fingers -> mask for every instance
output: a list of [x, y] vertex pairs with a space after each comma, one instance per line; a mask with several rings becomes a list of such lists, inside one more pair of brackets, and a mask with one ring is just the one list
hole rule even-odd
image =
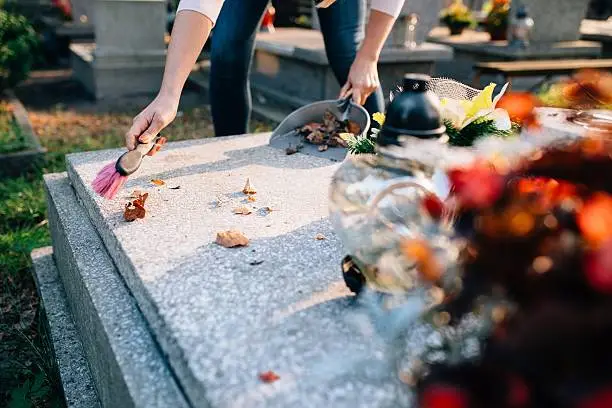
[[350, 81], [347, 81], [341, 89], [340, 91], [339, 98], [339, 99], [343, 99], [348, 97], [352, 92], [352, 87]]
[[362, 95], [363, 97], [362, 89], [356, 88], [354, 88], [353, 91], [352, 95], [352, 99], [354, 103], [359, 105], [363, 105], [362, 99], [363, 99]]
[[147, 143], [151, 142], [164, 127], [165, 127], [166, 123], [159, 115], [155, 114], [152, 121], [138, 139], [138, 142], [143, 143]]
[[379, 84], [377, 79], [369, 79], [353, 85], [352, 91], [352, 100], [357, 104], [363, 105], [371, 94], [378, 88]]
[[128, 150], [133, 150], [136, 146], [138, 137], [146, 130], [149, 125], [149, 123], [143, 116], [139, 115], [134, 118], [133, 123], [129, 130], [125, 135], [125, 144]]

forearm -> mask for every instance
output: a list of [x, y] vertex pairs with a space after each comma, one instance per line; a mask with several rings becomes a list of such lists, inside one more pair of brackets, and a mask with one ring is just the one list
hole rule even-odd
[[183, 10], [178, 12], [175, 20], [168, 51], [162, 84], [160, 94], [179, 98], [185, 83], [206, 41], [210, 34], [213, 24], [210, 18], [199, 12], [188, 10]]
[[394, 24], [396, 17], [381, 11], [372, 9], [370, 15], [369, 20], [367, 24], [365, 38], [358, 52], [358, 57], [367, 59], [377, 61], [386, 40]]

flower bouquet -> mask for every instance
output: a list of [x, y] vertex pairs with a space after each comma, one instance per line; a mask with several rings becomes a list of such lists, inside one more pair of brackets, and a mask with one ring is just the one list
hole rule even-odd
[[490, 34], [492, 41], [503, 41], [507, 40], [507, 34], [509, 26], [509, 19], [511, 4], [510, 0], [492, 0], [484, 24], [488, 33]]
[[[436, 234], [449, 234], [443, 230], [405, 240], [401, 246], [405, 256], [417, 265], [422, 286], [438, 293], [438, 303], [423, 315], [423, 321], [435, 331], [435, 341], [429, 341], [402, 376], [417, 389], [419, 407], [612, 407], [612, 377], [608, 369], [612, 335], [612, 183], [608, 176], [612, 170], [612, 144], [608, 134], [535, 149], [531, 154], [510, 165], [501, 155], [448, 170], [448, 176], [452, 183], [452, 198], [441, 205], [453, 214], [453, 233], [461, 252], [455, 263], [445, 265], [430, 248], [436, 240]], [[439, 217], [440, 210], [430, 211], [431, 217]], [[473, 323], [464, 331], [466, 318]], [[426, 209], [437, 208], [427, 204]]]
[[449, 7], [442, 10], [440, 16], [440, 21], [446, 25], [449, 28], [451, 35], [460, 35], [465, 29], [474, 25], [475, 21], [471, 11], [461, 0], [454, 0], [452, 4]]
[[[431, 90], [439, 96], [441, 101], [442, 117], [448, 138], [447, 143], [452, 146], [466, 147], [472, 146], [476, 140], [490, 136], [506, 138], [518, 134], [520, 130], [520, 125], [512, 120], [507, 110], [497, 106], [505, 94], [508, 84], [504, 85], [501, 90], [495, 97], [493, 96], [496, 84], [491, 84], [481, 91], [469, 87], [453, 80], [443, 78], [431, 79], [430, 86]], [[375, 154], [375, 139], [380, 129], [372, 127], [370, 136], [363, 136], [343, 135], [348, 146], [349, 154]], [[375, 113], [372, 118], [381, 128], [384, 123], [386, 114], [380, 113]]]

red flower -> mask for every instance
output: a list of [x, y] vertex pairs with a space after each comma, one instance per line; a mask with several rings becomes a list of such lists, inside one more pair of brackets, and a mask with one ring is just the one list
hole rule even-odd
[[420, 400], [420, 408], [466, 408], [469, 406], [468, 401], [468, 397], [465, 392], [464, 392], [458, 388], [450, 386], [435, 384], [437, 385], [432, 385], [426, 388], [421, 395]]
[[486, 164], [477, 164], [472, 167], [467, 169], [459, 169], [451, 170], [448, 175], [454, 192], [463, 207], [484, 208], [490, 206], [501, 194], [504, 183], [504, 177], [498, 173], [492, 168]]
[[608, 408], [612, 407], [612, 389], [608, 389], [601, 391], [592, 396], [588, 397], [584, 400], [578, 404], [577, 408]]
[[[587, 280], [595, 290], [608, 294], [612, 294], [612, 240], [609, 240], [596, 250], [588, 254], [585, 259], [585, 265], [584, 269]], [[612, 407], [612, 404], [608, 406]]]
[[428, 194], [422, 201], [422, 205], [425, 210], [432, 218], [437, 220], [441, 218], [444, 210], [444, 204], [436, 195], [432, 194]]
[[605, 193], [596, 193], [591, 199], [587, 201], [583, 207], [579, 212], [577, 216], [577, 222], [583, 235], [588, 242], [594, 246], [598, 246], [612, 238], [612, 196]]

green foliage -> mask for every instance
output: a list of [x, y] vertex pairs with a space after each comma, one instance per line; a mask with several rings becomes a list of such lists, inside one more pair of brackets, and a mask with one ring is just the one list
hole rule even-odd
[[353, 154], [375, 154], [375, 142], [370, 137], [364, 136], [356, 136], [358, 137], [353, 136], [352, 138], [348, 139], [347, 144], [348, 142], [348, 151]]
[[36, 50], [38, 43], [38, 38], [33, 28], [25, 17], [10, 13], [4, 10], [0, 10], [0, 92], [6, 89], [13, 87], [23, 80], [26, 79], [36, 59]]
[[497, 129], [493, 120], [476, 120], [460, 130], [454, 127], [450, 121], [445, 121], [444, 123], [447, 129], [446, 132], [449, 138], [449, 145], [464, 147], [472, 146], [477, 139], [488, 136], [509, 137], [515, 134], [518, 130], [518, 126], [513, 124], [513, 129], [506, 131], [504, 131]]

